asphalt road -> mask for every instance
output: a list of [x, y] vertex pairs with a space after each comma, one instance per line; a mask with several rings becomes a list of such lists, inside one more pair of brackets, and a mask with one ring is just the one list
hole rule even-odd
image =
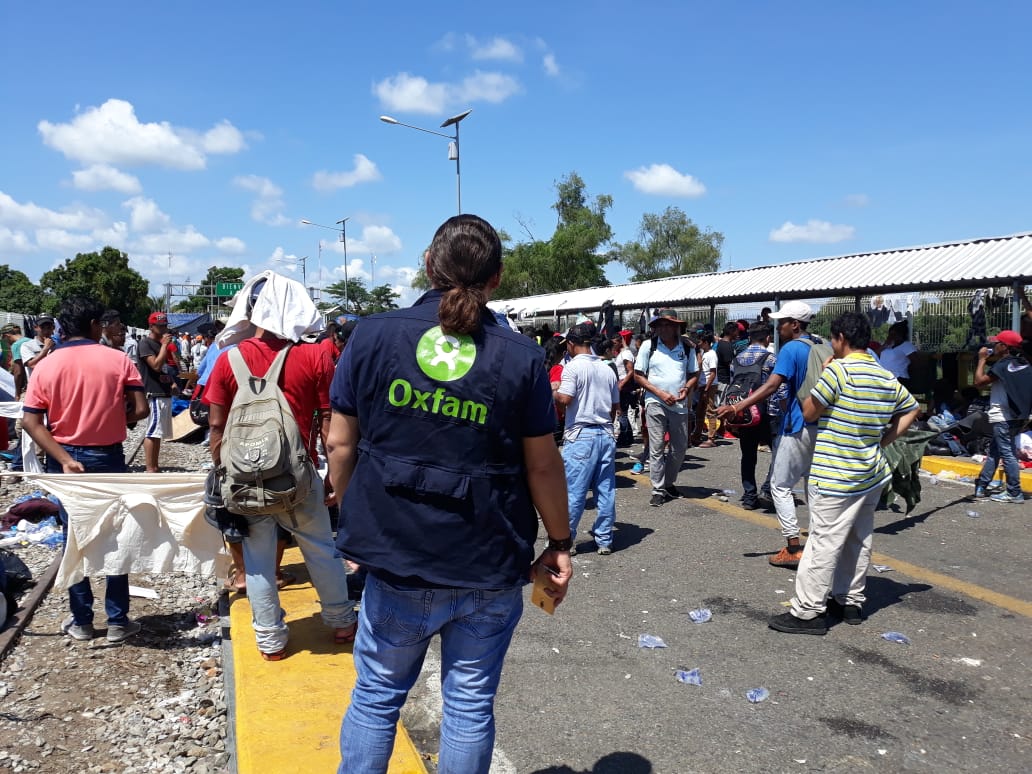
[[[679, 481], [686, 498], [650, 509], [648, 479], [628, 473], [630, 459], [622, 457], [614, 555], [600, 558], [583, 538], [570, 594], [553, 619], [528, 604], [510, 650], [496, 704], [498, 727], [493, 774], [679, 774], [691, 772], [846, 771], [1026, 771], [1032, 750], [1032, 602], [1028, 556], [1032, 506], [966, 502], [969, 485], [926, 483], [922, 501], [909, 516], [891, 509], [877, 513], [874, 552], [891, 571], [869, 574], [867, 620], [860, 626], [835, 625], [826, 637], [781, 634], [766, 627], [768, 617], [783, 612], [793, 590], [794, 572], [769, 566], [766, 558], [782, 545], [773, 514], [745, 511], [712, 495], [723, 488], [739, 490], [737, 445], [729, 442], [715, 449], [690, 451]], [[403, 717], [416, 738], [432, 751], [440, 703], [435, 659], [432, 655]], [[643, 632], [663, 638], [666, 649], [639, 649], [638, 638]], [[701, 687], [677, 682], [678, 669], [700, 669]], [[686, 613], [702, 606], [712, 610], [712, 621], [694, 625]], [[765, 702], [749, 703], [745, 692], [762, 687], [770, 692]], [[905, 633], [909, 646], [884, 640], [883, 632]]]

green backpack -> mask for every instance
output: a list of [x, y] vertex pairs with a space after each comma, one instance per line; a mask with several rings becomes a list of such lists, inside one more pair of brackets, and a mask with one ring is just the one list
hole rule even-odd
[[812, 338], [807, 337], [798, 339], [809, 347], [806, 375], [796, 395], [797, 399], [801, 403], [809, 396], [813, 388], [819, 382], [825, 361], [834, 354], [830, 345], [826, 343], [818, 337]]

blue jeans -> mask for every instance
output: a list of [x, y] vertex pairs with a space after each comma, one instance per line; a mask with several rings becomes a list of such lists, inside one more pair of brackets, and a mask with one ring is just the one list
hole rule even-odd
[[988, 453], [982, 469], [976, 480], [976, 486], [985, 487], [995, 476], [999, 461], [1003, 459], [1008, 495], [1017, 496], [1022, 495], [1020, 476], [1020, 468], [1015, 449], [1015, 439], [1020, 432], [1024, 424], [1020, 421], [991, 422], [993, 432]]
[[[89, 473], [123, 473], [128, 472], [121, 443], [101, 447], [61, 445], [63, 449], [76, 461], [80, 462]], [[108, 625], [126, 625], [129, 621], [130, 596], [128, 574], [106, 576], [105, 599], [105, 609]], [[94, 617], [93, 608], [94, 599], [90, 579], [85, 578], [69, 587], [69, 602], [75, 625], [92, 625]], [[63, 473], [63, 468], [58, 461], [47, 456], [46, 473]]]
[[252, 609], [253, 625], [259, 650], [265, 653], [276, 653], [286, 647], [289, 635], [276, 584], [276, 559], [278, 528], [282, 527], [294, 535], [303, 557], [313, 585], [318, 593], [323, 622], [331, 628], [346, 628], [355, 622], [354, 603], [349, 600], [344, 559], [337, 558], [327, 509], [323, 503], [323, 483], [316, 475], [309, 498], [292, 514], [285, 513], [272, 516], [248, 517], [248, 532], [242, 543], [249, 603]]
[[575, 538], [578, 526], [583, 515], [588, 488], [595, 491], [597, 515], [591, 533], [598, 547], [609, 547], [612, 542], [612, 532], [615, 520], [615, 462], [616, 444], [609, 426], [590, 426], [581, 428], [576, 440], [565, 440], [562, 451], [568, 490], [568, 504], [571, 535]]
[[488, 774], [495, 737], [493, 705], [506, 653], [523, 608], [522, 587], [487, 590], [401, 587], [370, 575], [367, 579], [353, 654], [357, 680], [341, 727], [340, 742], [342, 760], [337, 774], [375, 774], [387, 771], [401, 708], [420, 671], [431, 637], [441, 634], [441, 674], [443, 702], [438, 774]]

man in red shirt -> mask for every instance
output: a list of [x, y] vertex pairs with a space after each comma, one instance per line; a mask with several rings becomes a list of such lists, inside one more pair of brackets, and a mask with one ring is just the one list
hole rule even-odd
[[[324, 498], [324, 483], [317, 477], [306, 502], [291, 513], [248, 517], [248, 533], [243, 542], [246, 582], [258, 647], [267, 661], [284, 658], [289, 634], [280, 605], [276, 582], [276, 547], [277, 523], [295, 536], [321, 603], [324, 622], [334, 629], [334, 639], [339, 645], [353, 640], [356, 627], [354, 604], [348, 598], [346, 575], [343, 562], [336, 557], [329, 517]], [[317, 459], [312, 417], [318, 415], [319, 433], [325, 445], [330, 417], [329, 389], [334, 367], [331, 358], [320, 346], [291, 346], [278, 381], [314, 463]], [[210, 405], [210, 449], [215, 466], [221, 466], [221, 444], [227, 417], [237, 390], [237, 383], [228, 357], [220, 357], [207, 382], [202, 400]], [[293, 343], [257, 326], [253, 337], [243, 340], [238, 348], [252, 375], [265, 375], [279, 351]], [[248, 300], [248, 319], [256, 301], [267, 286], [263, 281], [255, 285]], [[277, 283], [293, 282], [277, 276]]]
[[[62, 345], [35, 367], [25, 396], [23, 425], [35, 442], [47, 453], [47, 473], [127, 472], [122, 444], [126, 437], [126, 425], [147, 417], [149, 412], [140, 373], [122, 351], [100, 346], [103, 306], [89, 299], [71, 296], [61, 304], [58, 315], [64, 337]], [[141, 630], [141, 624], [128, 618], [130, 600], [128, 575], [106, 576], [105, 607], [108, 618], [107, 641], [118, 644]], [[62, 623], [62, 631], [77, 640], [91, 640], [95, 635], [93, 624], [93, 596], [90, 579], [86, 578], [68, 588], [72, 615]]]

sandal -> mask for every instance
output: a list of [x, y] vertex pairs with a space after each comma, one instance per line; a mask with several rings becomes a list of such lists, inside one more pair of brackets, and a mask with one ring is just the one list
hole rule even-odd
[[278, 571], [277, 574], [276, 581], [277, 589], [281, 589], [289, 585], [296, 583], [297, 579], [293, 573], [286, 571]]
[[354, 642], [357, 631], [357, 623], [348, 627], [336, 628], [334, 630], [334, 643], [340, 645], [345, 645]]
[[243, 596], [247, 596], [246, 581], [238, 586], [237, 579], [246, 577], [234, 571], [227, 580], [222, 588], [232, 593], [237, 593]]
[[266, 661], [279, 661], [285, 659], [286, 655], [286, 648], [284, 648], [277, 652], [272, 653], [260, 652], [262, 657]]

